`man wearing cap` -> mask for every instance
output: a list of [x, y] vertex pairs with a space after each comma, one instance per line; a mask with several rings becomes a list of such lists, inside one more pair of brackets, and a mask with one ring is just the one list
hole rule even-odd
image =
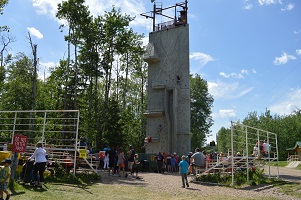
[[0, 171], [0, 200], [3, 200], [3, 193], [6, 193], [7, 196], [6, 199], [7, 200], [10, 198], [10, 195], [7, 189], [9, 177], [10, 177], [11, 171], [10, 165], [11, 163], [11, 159], [8, 158], [2, 161], [3, 164], [4, 162], [4, 167], [3, 165]]

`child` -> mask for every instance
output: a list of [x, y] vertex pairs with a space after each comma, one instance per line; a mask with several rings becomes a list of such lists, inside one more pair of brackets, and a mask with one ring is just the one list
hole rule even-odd
[[109, 168], [109, 151], [107, 151], [109, 150], [105, 151], [104, 160], [104, 167], [103, 165], [104, 170], [108, 168]]
[[134, 157], [134, 163], [132, 167], [133, 174], [135, 171], [136, 173], [136, 179], [141, 179], [138, 175], [138, 166], [140, 163], [138, 159], [138, 154], [135, 154]]
[[117, 163], [118, 165], [118, 174], [119, 178], [121, 176], [120, 173], [121, 169], [123, 172], [123, 177], [125, 173], [125, 168], [124, 170], [125, 166], [124, 161], [125, 159], [123, 150], [120, 146], [119, 150], [117, 158], [118, 157]]
[[180, 161], [179, 165], [178, 165], [180, 169], [179, 168], [180, 175], [181, 173], [182, 183], [182, 188], [185, 188], [185, 183], [186, 181], [186, 186], [189, 187], [188, 181], [187, 179], [188, 167], [189, 165], [187, 161], [186, 160], [186, 156], [184, 155], [180, 158], [182, 158], [182, 161]]
[[10, 198], [11, 194], [10, 195], [7, 189], [8, 183], [8, 182], [11, 172], [10, 163], [11, 165], [11, 160], [7, 158], [6, 160], [2, 161], [4, 164], [3, 168], [1, 168], [0, 173], [0, 200], [4, 200], [3, 197], [3, 192], [7, 194], [6, 199], [7, 200]]
[[171, 172], [176, 172], [176, 162], [177, 162], [175, 157], [173, 154], [171, 157]]

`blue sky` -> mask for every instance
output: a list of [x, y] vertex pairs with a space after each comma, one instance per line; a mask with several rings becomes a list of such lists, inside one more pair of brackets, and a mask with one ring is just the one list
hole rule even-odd
[[[255, 111], [259, 114], [264, 113], [266, 109], [271, 110], [272, 114], [287, 115], [297, 108], [301, 108], [301, 22], [301, 0], [189, 0], [188, 5], [188, 22], [190, 26], [190, 70], [192, 74], [197, 73], [208, 82], [209, 90], [215, 99], [212, 110], [212, 115], [215, 123], [212, 128], [212, 136], [208, 137], [208, 141], [215, 140], [215, 135], [222, 126], [229, 128], [231, 121], [243, 120], [249, 112]], [[60, 23], [55, 17], [57, 5], [61, 0], [9, 0], [9, 4], [4, 8], [4, 13], [0, 18], [0, 25], [10, 25], [10, 33], [17, 40], [9, 46], [10, 53], [25, 52], [29, 57], [31, 50], [28, 40], [28, 31], [30, 32], [34, 43], [38, 45], [39, 69], [39, 74], [47, 73], [48, 68], [58, 63], [60, 59], [66, 57], [67, 46], [64, 40], [64, 33], [60, 32], [59, 27]], [[152, 10], [152, 3], [148, 0], [86, 0], [92, 15], [103, 15], [105, 11], [110, 11], [113, 4], [123, 12], [137, 18], [130, 24], [136, 32], [145, 34], [147, 42], [150, 29], [151, 21], [138, 14]], [[180, 0], [157, 0], [157, 5], [162, 3], [166, 7], [182, 1]], [[159, 18], [158, 23], [167, 21], [163, 18]]]

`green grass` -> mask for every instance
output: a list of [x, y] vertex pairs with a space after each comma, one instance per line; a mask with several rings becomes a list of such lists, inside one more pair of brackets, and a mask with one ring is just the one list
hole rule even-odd
[[[226, 195], [218, 196], [213, 194], [209, 196], [205, 196], [200, 193], [192, 192], [169, 191], [163, 192], [158, 192], [152, 191], [146, 187], [131, 185], [127, 186], [115, 184], [109, 184], [97, 183], [91, 184], [81, 185], [62, 183], [46, 183], [43, 188], [32, 188], [28, 185], [16, 185], [16, 190], [15, 190], [11, 199], [34, 200], [73, 200], [77, 199], [92, 200], [116, 200], [120, 199], [125, 200], [159, 200], [163, 199], [184, 200], [202, 199], [211, 200], [221, 199], [226, 200], [236, 200], [238, 197], [230, 197]], [[247, 198], [239, 197], [240, 200], [266, 200], [266, 197], [258, 198], [259, 197], [254, 198], [254, 197]], [[275, 200], [274, 198], [270, 198], [268, 199]]]
[[296, 197], [301, 199], [301, 185], [300, 183], [296, 183], [288, 182], [276, 179], [269, 179], [268, 178], [267, 183], [271, 184], [276, 187], [278, 187], [281, 191], [279, 192], [281, 192], [288, 195]]
[[[287, 161], [278, 161], [278, 165], [279, 167], [283, 167], [287, 166], [288, 162], [287, 164]], [[272, 161], [270, 165], [273, 166], [277, 166], [277, 161], [273, 161], [273, 163]]]
[[[138, 186], [134, 184], [125, 185], [101, 183], [95, 175], [87, 174], [78, 175], [76, 179], [74, 179], [69, 176], [63, 175], [59, 178], [48, 178], [46, 183], [43, 188], [33, 188], [27, 184], [28, 185], [21, 185], [15, 182], [13, 193], [12, 199], [33, 200], [73, 200], [77, 199], [92, 200], [116, 200], [122, 199], [123, 200], [155, 200], [159, 199], [188, 200], [198, 199], [215, 200], [215, 199], [232, 200], [238, 199], [243, 200], [266, 200], [268, 197], [252, 197], [248, 198], [242, 197], [231, 197], [226, 194], [221, 196], [218, 196], [214, 194], [207, 196], [202, 195], [202, 192], [182, 192], [184, 190], [160, 192], [153, 191], [146, 187]], [[280, 189], [279, 193], [284, 193], [301, 199], [301, 184], [291, 183], [274, 179], [269, 179], [266, 183], [271, 184]], [[280, 161], [279, 166], [286, 166], [286, 161]], [[268, 200], [275, 200], [277, 199], [269, 197]], [[297, 168], [301, 170], [301, 164]], [[192, 191], [193, 187], [191, 187]]]
[[[286, 161], [278, 161], [278, 166], [280, 167], [284, 167], [288, 165], [288, 162]], [[277, 166], [277, 161], [274, 161], [269, 164], [272, 166]], [[297, 168], [295, 168], [301, 170], [301, 164], [299, 164]]]

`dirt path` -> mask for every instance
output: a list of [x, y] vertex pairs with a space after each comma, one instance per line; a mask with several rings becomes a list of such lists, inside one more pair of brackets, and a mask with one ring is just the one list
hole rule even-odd
[[[284, 180], [287, 181], [301, 183], [301, 171], [297, 169], [290, 168], [284, 167], [279, 167], [279, 178]], [[264, 170], [266, 175], [269, 175], [274, 176], [278, 174], [278, 170], [277, 167], [271, 166], [270, 168], [267, 166], [265, 166]]]
[[[107, 184], [121, 184], [131, 186], [140, 186], [148, 188], [152, 191], [167, 192], [172, 194], [176, 194], [180, 192], [184, 192], [195, 193], [195, 195], [208, 196], [217, 195], [215, 196], [236, 197], [263, 197], [268, 199], [268, 197], [273, 197], [277, 199], [292, 200], [297, 200], [297, 198], [280, 193], [277, 188], [275, 188], [271, 185], [252, 186], [240, 189], [236, 189], [214, 185], [190, 183], [190, 188], [181, 188], [181, 178], [179, 174], [173, 173], [164, 174], [154, 173], [141, 173], [138, 175], [144, 178], [140, 180], [136, 179], [121, 177], [116, 177], [107, 175], [107, 172], [101, 172], [102, 178], [102, 183]], [[280, 178], [283, 178], [284, 180], [297, 181], [301, 181], [301, 171], [287, 168], [279, 168], [280, 174]], [[271, 167], [270, 170], [271, 175], [277, 174], [277, 167]], [[189, 177], [188, 179], [189, 181], [193, 178]], [[267, 169], [265, 169], [265, 172], [268, 172]]]

